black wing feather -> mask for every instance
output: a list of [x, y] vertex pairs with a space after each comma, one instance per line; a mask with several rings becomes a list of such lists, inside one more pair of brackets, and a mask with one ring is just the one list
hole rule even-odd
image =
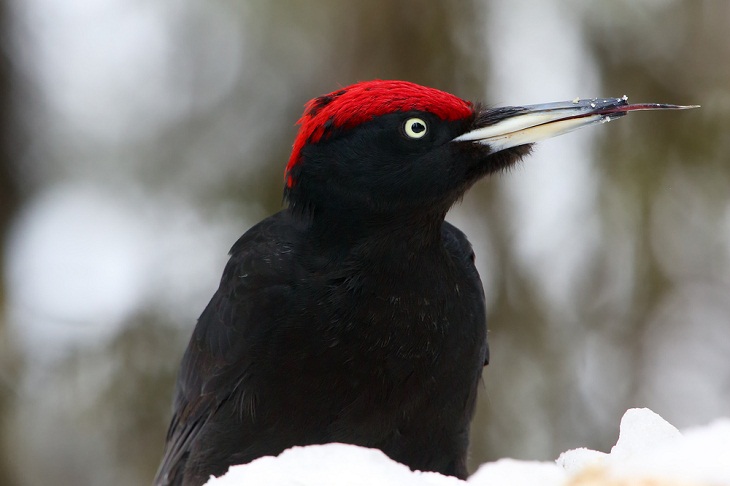
[[256, 342], [258, 333], [270, 326], [270, 322], [263, 322], [260, 316], [266, 315], [257, 304], [268, 300], [257, 298], [262, 294], [285, 293], [289, 285], [282, 276], [291, 277], [295, 272], [281, 270], [294, 264], [292, 253], [292, 241], [291, 220], [283, 211], [253, 227], [238, 240], [231, 250], [231, 257], [225, 269], [218, 289], [199, 318], [182, 362], [177, 384], [174, 405], [174, 413], [168, 432], [164, 456], [155, 479], [155, 485], [183, 485], [189, 454], [209, 421], [226, 401], [239, 400], [238, 406], [243, 414], [255, 414], [255, 397], [247, 396], [243, 387], [251, 362], [251, 343]]

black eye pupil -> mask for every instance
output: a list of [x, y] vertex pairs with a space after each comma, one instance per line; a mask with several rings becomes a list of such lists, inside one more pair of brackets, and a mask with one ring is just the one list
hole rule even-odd
[[426, 128], [424, 124], [420, 122], [413, 122], [411, 126], [411, 130], [415, 133], [419, 133], [424, 132]]

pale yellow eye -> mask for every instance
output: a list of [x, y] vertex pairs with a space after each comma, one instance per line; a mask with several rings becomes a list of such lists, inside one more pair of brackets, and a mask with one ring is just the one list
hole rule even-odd
[[410, 138], [414, 139], [418, 139], [424, 137], [428, 131], [426, 122], [419, 118], [410, 118], [405, 122], [404, 127], [405, 134]]

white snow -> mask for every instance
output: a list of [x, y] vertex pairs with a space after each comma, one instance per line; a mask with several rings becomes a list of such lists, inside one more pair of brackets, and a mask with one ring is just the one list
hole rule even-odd
[[435, 473], [412, 471], [407, 467], [390, 459], [381, 451], [347, 444], [334, 443], [330, 444], [302, 447], [294, 447], [285, 451], [277, 457], [263, 457], [243, 466], [233, 466], [225, 476], [209, 480], [206, 486], [266, 485], [321, 486], [458, 486], [465, 483], [455, 478]]
[[662, 485], [681, 486], [689, 485], [730, 486], [730, 418], [719, 419], [709, 425], [687, 429], [682, 433], [650, 409], [629, 409], [621, 420], [619, 439], [609, 453], [580, 448], [564, 452], [555, 462], [524, 461], [505, 459], [483, 465], [466, 481], [433, 473], [413, 471], [389, 458], [380, 451], [346, 444], [330, 444], [291, 448], [276, 457], [264, 457], [245, 465], [233, 466], [223, 477], [210, 479], [207, 486], [255, 486], [259, 485], [294, 486], [533, 486], [605, 485], [610, 486]]
[[512, 459], [502, 459], [495, 462], [483, 464], [466, 482], [460, 482], [464, 485], [507, 486], [559, 486], [565, 484], [568, 477], [567, 473], [554, 462], [525, 461]]

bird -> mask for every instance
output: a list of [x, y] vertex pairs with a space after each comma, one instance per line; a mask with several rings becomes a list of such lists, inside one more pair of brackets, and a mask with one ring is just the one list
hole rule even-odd
[[290, 447], [337, 442], [375, 448], [412, 469], [465, 478], [469, 431], [483, 370], [489, 361], [484, 290], [475, 265], [475, 254], [464, 233], [445, 220], [446, 213], [476, 181], [510, 167], [527, 155], [535, 142], [580, 128], [611, 121], [635, 110], [689, 108], [663, 104], [628, 104], [627, 98], [580, 99], [548, 104], [491, 108], [485, 104], [469, 102], [447, 92], [406, 81], [372, 79], [344, 87], [307, 102], [283, 177], [285, 208], [248, 229], [233, 246], [218, 288], [197, 321], [180, 367], [164, 453], [154, 485], [200, 485], [234, 465], [277, 454]]

